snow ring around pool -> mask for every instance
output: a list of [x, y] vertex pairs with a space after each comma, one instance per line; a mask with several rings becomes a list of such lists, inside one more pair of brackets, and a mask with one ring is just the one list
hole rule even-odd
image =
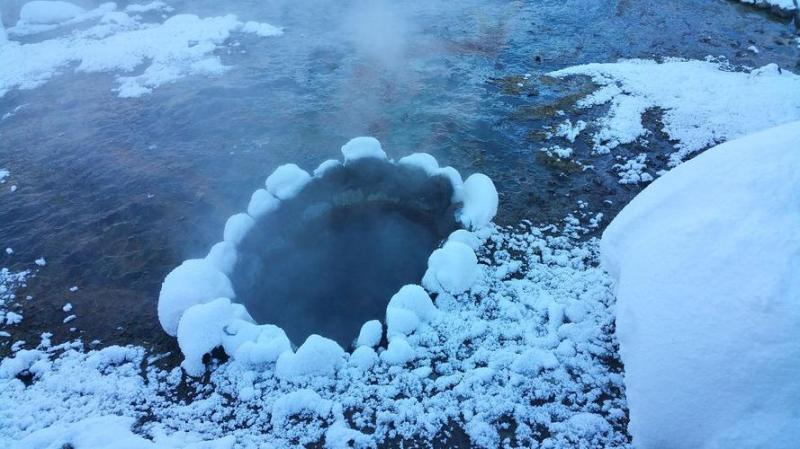
[[[429, 294], [459, 295], [469, 290], [481, 272], [475, 252], [488, 234], [491, 221], [497, 212], [498, 194], [492, 181], [483, 174], [474, 174], [464, 180], [453, 167], [440, 167], [433, 155], [417, 153], [395, 160], [388, 159], [377, 139], [357, 136], [342, 147], [343, 160], [326, 160], [311, 174], [294, 164], [281, 165], [265, 181], [265, 188], [254, 191], [246, 211], [229, 217], [223, 232], [223, 240], [212, 246], [206, 258], [186, 260], [167, 275], [161, 287], [157, 311], [163, 330], [176, 337], [184, 358], [182, 365], [187, 374], [200, 377], [205, 371], [203, 357], [218, 346], [232, 359], [247, 366], [273, 366], [277, 377], [332, 376], [345, 365], [366, 371], [376, 364], [403, 365], [415, 356], [406, 338], [441, 315]], [[352, 216], [364, 221], [381, 232], [373, 240], [398, 240], [388, 246], [360, 246], [361, 227], [325, 234], [328, 240], [345, 239], [335, 250], [325, 248], [326, 255], [318, 264], [300, 267], [315, 275], [336, 263], [337, 257], [348, 257], [350, 244], [372, 256], [364, 262], [375, 278], [385, 274], [390, 283], [404, 281], [396, 292], [385, 295], [389, 299], [381, 321], [367, 319], [348, 340], [353, 342], [349, 355], [338, 342], [311, 332], [296, 351], [285, 329], [270, 318], [277, 318], [293, 297], [280, 297], [281, 288], [274, 285], [286, 277], [286, 271], [305, 264], [306, 257], [294, 259], [275, 256], [326, 245], [324, 237], [314, 240], [320, 226], [346, 227]], [[403, 251], [430, 254], [421, 276], [408, 270], [402, 276]], [[316, 285], [316, 278], [300, 284]], [[264, 295], [273, 303], [259, 303]], [[346, 299], [359, 292], [345, 291]], [[373, 297], [386, 291], [372, 290]], [[374, 304], [387, 304], [385, 297]], [[299, 343], [301, 333], [292, 336]]]

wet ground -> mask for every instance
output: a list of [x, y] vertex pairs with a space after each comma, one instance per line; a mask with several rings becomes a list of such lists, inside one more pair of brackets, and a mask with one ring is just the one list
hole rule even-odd
[[[629, 58], [726, 56], [733, 64], [757, 66], [773, 62], [796, 72], [800, 70], [791, 21], [728, 0], [638, 1], [581, 0], [426, 2], [410, 2], [386, 11], [364, 12], [363, 3], [318, 1], [300, 8], [293, 1], [280, 4], [253, 0], [232, 2], [170, 2], [178, 10], [207, 16], [234, 13], [247, 20], [260, 20], [286, 27], [286, 35], [276, 38], [235, 37], [242, 45], [221, 52], [223, 61], [235, 67], [222, 78], [188, 78], [137, 99], [119, 99], [113, 92], [113, 74], [63, 74], [33, 91], [12, 91], [0, 100], [0, 115], [25, 104], [14, 116], [0, 123], [0, 166], [12, 172], [6, 185], [19, 185], [17, 192], [0, 191], [0, 246], [14, 248], [14, 255], [0, 254], [0, 265], [16, 269], [32, 268], [34, 259], [45, 256], [47, 263], [23, 294], [34, 298], [23, 302], [24, 323], [10, 329], [12, 339], [37, 343], [40, 332], [53, 332], [55, 342], [80, 336], [87, 342], [137, 344], [163, 351], [175, 350], [174, 340], [164, 335], [155, 316], [158, 291], [165, 274], [184, 259], [203, 255], [220, 238], [226, 217], [245, 208], [250, 195], [276, 166], [292, 161], [310, 170], [324, 159], [339, 156], [339, 147], [351, 137], [366, 134], [379, 138], [391, 158], [422, 150], [467, 174], [480, 170], [492, 177], [502, 197], [498, 223], [515, 223], [524, 217], [538, 224], [559, 221], [582, 200], [610, 219], [641, 187], [619, 185], [610, 169], [614, 156], [590, 157], [586, 141], [575, 143], [576, 158], [596, 167], [586, 172], [542, 158], [543, 129], [567, 118], [587, 120], [603, 111], [576, 111], [571, 105], [593, 87], [585, 80], [552, 81], [540, 74], [571, 65]], [[72, 302], [77, 320], [62, 325], [62, 304]], [[651, 146], [668, 151], [671, 144], [657, 133]], [[5, 23], [13, 23], [10, 10], [3, 10]], [[8, 352], [8, 342], [0, 343], [0, 357]], [[752, 44], [762, 50], [757, 55], [745, 49]], [[659, 113], [653, 111], [650, 126], [655, 127]], [[634, 154], [633, 149], [621, 148], [616, 154]]]

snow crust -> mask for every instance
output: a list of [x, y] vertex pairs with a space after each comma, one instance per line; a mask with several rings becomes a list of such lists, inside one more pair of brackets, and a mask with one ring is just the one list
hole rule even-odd
[[386, 154], [382, 148], [380, 142], [373, 137], [360, 136], [352, 139], [340, 148], [344, 158], [344, 164], [364, 158], [369, 158], [386, 159]]
[[585, 108], [608, 104], [610, 109], [597, 123], [592, 137], [595, 153], [607, 153], [620, 145], [639, 142], [649, 134], [642, 122], [644, 112], [656, 108], [663, 110], [662, 131], [675, 141], [676, 150], [670, 157], [670, 165], [676, 165], [693, 153], [718, 143], [795, 120], [800, 119], [800, 76], [772, 64], [748, 71], [736, 71], [725, 62], [711, 59], [703, 61], [669, 58], [661, 62], [637, 59], [623, 60], [616, 63], [599, 63], [576, 66], [550, 73], [554, 78], [581, 75], [589, 76], [600, 88], [578, 102], [578, 107]]
[[[30, 89], [38, 87], [72, 66], [80, 73], [116, 72], [117, 92], [120, 97], [137, 97], [148, 93], [162, 85], [191, 76], [223, 74], [228, 69], [214, 52], [225, 44], [233, 33], [251, 33], [262, 37], [280, 35], [281, 30], [270, 25], [239, 21], [233, 15], [204, 18], [188, 14], [173, 15], [162, 22], [150, 22], [122, 11], [117, 11], [115, 3], [106, 3], [94, 10], [78, 15], [80, 8], [65, 2], [36, 2], [23, 5], [24, 21], [8, 31], [12, 37], [51, 29], [56, 26], [76, 22], [95, 21], [92, 26], [39, 42], [24, 44], [14, 40], [0, 41], [0, 66], [4, 68], [0, 73], [0, 97], [12, 89]], [[123, 75], [140, 69], [144, 69], [138, 75]]]
[[800, 235], [797, 231], [800, 220], [800, 122], [793, 122], [716, 146], [657, 179], [631, 202], [611, 223], [602, 237], [603, 264], [615, 277], [618, 304], [617, 331], [624, 363], [631, 418], [629, 427], [638, 448], [792, 448], [800, 437], [800, 351]]
[[246, 366], [261, 367], [267, 364], [275, 363], [282, 353], [291, 350], [291, 343], [283, 330], [279, 327], [267, 324], [263, 325], [255, 325], [249, 320], [235, 319], [227, 322], [223, 328], [222, 345], [226, 353], [234, 357], [237, 362]]

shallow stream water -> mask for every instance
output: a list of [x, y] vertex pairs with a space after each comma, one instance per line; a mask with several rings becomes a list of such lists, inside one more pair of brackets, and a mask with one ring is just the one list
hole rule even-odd
[[[221, 236], [226, 217], [245, 209], [250, 195], [276, 166], [290, 161], [310, 170], [323, 160], [339, 156], [339, 147], [354, 135], [371, 135], [380, 139], [390, 158], [424, 150], [465, 174], [481, 171], [493, 178], [502, 199], [497, 222], [507, 224], [526, 218], [536, 223], [555, 223], [577, 208], [577, 200], [587, 201], [591, 210], [606, 213], [605, 224], [639, 189], [620, 185], [610, 169], [614, 156], [590, 157], [586, 140], [575, 143], [576, 157], [596, 166], [588, 172], [553, 164], [541, 157], [542, 127], [555, 125], [567, 117], [589, 119], [602, 111], [575, 111], [572, 104], [593, 87], [585, 80], [552, 81], [538, 75], [571, 65], [629, 58], [726, 56], [734, 64], [757, 66], [772, 62], [795, 71], [800, 70], [792, 24], [769, 14], [725, 0], [641, 1], [576, 0], [427, 2], [415, 1], [377, 7], [354, 1], [271, 2], [174, 1], [175, 10], [204, 16], [234, 13], [244, 20], [259, 20], [285, 27], [284, 36], [266, 39], [237, 35], [219, 54], [233, 69], [219, 78], [191, 77], [160, 88], [138, 99], [117, 98], [112, 74], [73, 74], [68, 70], [35, 90], [13, 91], [0, 98], [0, 115], [25, 104], [15, 115], [0, 123], [0, 166], [11, 171], [8, 182], [20, 188], [12, 194], [6, 187], [0, 193], [0, 245], [14, 249], [14, 255], [0, 254], [0, 266], [32, 269], [34, 259], [45, 256], [47, 263], [23, 294], [35, 297], [23, 304], [24, 324], [13, 329], [11, 340], [37, 341], [40, 332], [53, 332], [55, 342], [80, 336], [87, 342], [138, 344], [174, 351], [174, 340], [162, 333], [155, 315], [159, 287], [166, 273], [186, 258], [202, 256]], [[77, 320], [62, 325], [62, 304], [72, 302]], [[669, 151], [672, 145], [656, 132], [651, 151]], [[16, 21], [14, 6], [2, 9], [5, 24]], [[762, 50], [758, 55], [745, 50], [751, 43]], [[656, 129], [656, 111], [649, 126]], [[0, 355], [9, 350], [4, 341]], [[634, 151], [623, 147], [616, 154]]]

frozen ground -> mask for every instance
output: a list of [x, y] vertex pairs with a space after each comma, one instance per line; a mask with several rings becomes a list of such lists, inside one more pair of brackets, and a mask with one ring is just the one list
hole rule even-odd
[[630, 407], [630, 430], [637, 446], [643, 449], [669, 447], [678, 449], [691, 448], [788, 449], [796, 447], [800, 432], [800, 382], [796, 374], [800, 368], [800, 349], [795, 343], [800, 332], [800, 237], [795, 231], [800, 223], [800, 143], [800, 120], [739, 138], [713, 148], [659, 178], [625, 207], [604, 232], [601, 245], [603, 264], [615, 278], [617, 305], [616, 322]]
[[560, 77], [583, 75], [589, 76], [600, 88], [577, 102], [578, 108], [589, 108], [608, 104], [608, 110], [589, 128], [594, 153], [601, 154], [608, 153], [623, 144], [633, 144], [643, 152], [618, 167], [621, 184], [651, 181], [654, 177], [645, 171], [646, 152], [652, 132], [645, 128], [644, 115], [649, 111], [660, 110], [661, 131], [674, 143], [675, 152], [669, 155], [669, 166], [675, 166], [694, 153], [718, 143], [781, 124], [800, 119], [800, 76], [773, 64], [750, 70], [736, 70], [725, 61], [696, 61], [677, 59], [668, 59], [664, 61], [642, 60], [628, 60], [615, 63], [582, 65], [553, 72], [549, 76]]
[[[268, 445], [335, 445], [351, 440], [356, 447], [425, 445], [429, 437], [435, 447], [495, 446], [502, 441], [513, 447], [628, 447], [627, 407], [613, 332], [613, 298], [608, 278], [597, 266], [597, 242], [591, 238], [653, 177], [704, 147], [796, 116], [797, 41], [793, 24], [755, 9], [723, 0], [610, 2], [603, 0], [512, 2], [404, 3], [403, 8], [359, 8], [360, 2], [318, 2], [315, 8], [297, 8], [290, 2], [177, 1], [136, 6], [123, 2], [115, 8], [82, 3], [83, 11], [16, 25], [22, 2], [3, 2], [0, 47], [14, 49], [11, 75], [30, 69], [35, 89], [9, 77], [0, 102], [0, 166], [10, 171], [3, 186], [19, 182], [20, 190], [0, 189], [0, 255], [3, 305], [0, 344], [0, 442], [26, 438], [21, 447], [109, 447], [109, 441], [136, 446], [181, 447], [200, 439], [217, 439], [212, 448], [263, 441]], [[355, 135], [379, 136], [390, 159], [423, 150], [466, 173], [487, 172], [501, 193], [497, 221], [514, 227], [495, 229], [489, 248], [481, 249], [479, 282], [468, 294], [434, 300], [444, 315], [421, 326], [409, 338], [331, 358], [336, 374], [310, 379], [283, 379], [270, 367], [256, 372], [237, 362], [214, 360], [212, 374], [196, 382], [182, 376], [176, 341], [162, 331], [156, 315], [157, 294], [164, 276], [184, 259], [204, 256], [231, 214], [246, 207], [253, 188], [275, 167], [290, 161], [311, 168], [335, 155], [337, 147]], [[633, 135], [606, 154], [595, 150], [597, 135]], [[111, 52], [91, 70], [82, 70], [87, 47]], [[687, 93], [671, 85], [682, 70], [696, 75]], [[282, 37], [261, 38], [275, 29], [250, 22], [285, 26]], [[336, 353], [317, 340], [308, 355]], [[114, 51], [133, 40], [138, 51], [134, 56]], [[587, 75], [556, 78], [546, 75], [563, 69]], [[620, 111], [630, 120], [605, 128]], [[67, 60], [43, 51], [46, 47], [64, 50]], [[736, 121], [715, 120], [717, 113], [731, 113]], [[177, 32], [173, 47], [159, 39]], [[207, 69], [224, 67], [224, 74], [210, 77]], [[375, 345], [374, 328], [362, 340]], [[727, 111], [721, 100], [731, 97], [736, 101]], [[776, 85], [793, 90], [775, 96]], [[281, 371], [294, 371], [291, 361]]]
[[71, 444], [81, 449], [81, 438], [96, 434], [99, 444], [111, 444], [119, 435], [98, 433], [108, 422], [82, 420], [109, 415], [130, 416], [132, 420], [113, 420], [116, 429], [135, 427], [137, 432], [157, 439], [183, 430], [208, 440], [229, 437], [238, 447], [265, 444], [270, 447], [293, 447], [304, 444], [325, 444], [329, 447], [345, 447], [348, 439], [358, 447], [373, 447], [378, 443], [448, 440], [453, 444], [472, 444], [479, 447], [508, 447], [593, 448], [628, 447], [626, 406], [613, 332], [612, 298], [609, 279], [597, 266], [597, 241], [579, 241], [587, 230], [571, 215], [560, 232], [555, 226], [542, 229], [526, 225], [492, 231], [487, 250], [480, 251], [480, 278], [467, 293], [456, 296], [440, 293], [435, 302], [441, 314], [402, 341], [407, 352], [400, 361], [387, 355], [393, 345], [379, 357], [368, 347], [351, 355], [333, 374], [281, 380], [271, 368], [252, 370], [234, 360], [217, 366], [207, 381], [198, 383], [182, 376], [180, 367], [167, 372], [151, 362], [158, 357], [139, 347], [110, 347], [89, 351], [79, 342], [51, 346], [46, 335], [36, 349], [19, 351], [0, 365], [0, 431], [7, 445], [24, 436], [19, 447]]

